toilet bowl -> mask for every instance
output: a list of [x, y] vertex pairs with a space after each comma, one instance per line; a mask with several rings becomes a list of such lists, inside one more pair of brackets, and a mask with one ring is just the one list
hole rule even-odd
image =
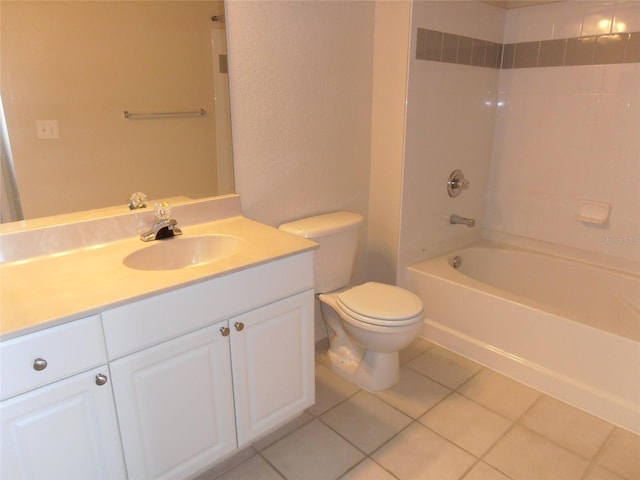
[[367, 390], [376, 391], [387, 389], [399, 381], [399, 351], [409, 345], [418, 335], [422, 322], [422, 304], [419, 298], [410, 292], [395, 286], [372, 282], [351, 288], [319, 295], [323, 317], [330, 331], [330, 342], [329, 355], [333, 371], [337, 373]]
[[359, 231], [364, 219], [361, 215], [351, 212], [341, 211], [309, 217], [281, 225], [284, 231], [316, 241], [320, 247], [314, 251], [314, 287], [320, 301], [320, 309], [329, 332], [330, 345], [329, 356], [333, 370], [363, 388], [373, 391], [385, 390], [399, 381], [399, 351], [410, 344], [417, 336], [421, 328], [423, 307], [420, 299], [412, 293], [397, 286], [372, 282], [349, 288], [359, 241]]

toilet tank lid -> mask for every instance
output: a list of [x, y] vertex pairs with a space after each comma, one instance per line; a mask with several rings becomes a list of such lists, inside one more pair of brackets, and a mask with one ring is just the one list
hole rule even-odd
[[284, 231], [306, 238], [313, 239], [345, 230], [361, 224], [363, 220], [363, 216], [356, 213], [345, 211], [339, 211], [331, 213], [314, 216], [283, 224], [279, 228]]

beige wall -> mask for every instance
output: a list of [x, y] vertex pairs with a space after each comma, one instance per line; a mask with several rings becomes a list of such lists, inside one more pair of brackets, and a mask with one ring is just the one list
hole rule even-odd
[[[215, 138], [213, 67], [211, 48], [211, 14], [217, 13], [215, 2], [44, 2], [2, 1], [2, 91], [25, 216], [29, 218], [127, 203], [131, 192], [142, 190], [151, 198], [185, 195], [196, 198], [216, 193]], [[132, 121], [123, 119], [123, 111], [179, 111], [206, 108], [211, 114], [205, 118]], [[37, 139], [36, 120], [57, 120], [60, 134], [58, 139]]]

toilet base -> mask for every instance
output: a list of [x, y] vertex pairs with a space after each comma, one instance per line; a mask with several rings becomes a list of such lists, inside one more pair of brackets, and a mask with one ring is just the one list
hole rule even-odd
[[340, 355], [340, 352], [333, 351], [330, 347], [329, 353], [332, 369], [337, 374], [368, 391], [381, 391], [389, 388], [399, 382], [399, 352], [386, 353], [376, 352], [369, 350], [365, 351], [359, 362], [352, 357]]

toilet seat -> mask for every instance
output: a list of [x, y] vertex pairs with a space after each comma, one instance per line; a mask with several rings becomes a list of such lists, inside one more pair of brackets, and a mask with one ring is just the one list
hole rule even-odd
[[337, 306], [353, 319], [366, 323], [379, 326], [397, 327], [412, 324], [419, 320], [423, 311], [423, 306], [419, 297], [408, 291], [396, 286], [374, 282], [369, 282], [350, 289], [338, 294], [336, 298]]

